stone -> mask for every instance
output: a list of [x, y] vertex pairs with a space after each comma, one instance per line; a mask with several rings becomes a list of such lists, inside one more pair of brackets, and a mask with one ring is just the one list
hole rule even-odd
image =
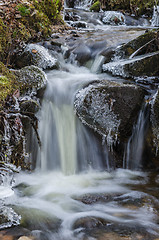
[[155, 63], [158, 62], [159, 62], [159, 51], [151, 53], [150, 53], [140, 56], [135, 57], [131, 59], [125, 59], [112, 62], [104, 64], [103, 67], [103, 71], [105, 72], [109, 72], [116, 76], [120, 76], [124, 77], [131, 78], [142, 76], [159, 76], [159, 69], [157, 64]]
[[108, 11], [104, 12], [104, 17], [103, 15], [102, 21], [104, 24], [113, 25], [121, 25], [125, 24], [125, 17], [122, 13], [114, 11]]
[[57, 69], [58, 67], [58, 63], [56, 58], [54, 58], [46, 48], [40, 45], [36, 44], [29, 44], [24, 48], [24, 52], [23, 50], [22, 53], [17, 54], [14, 63], [16, 67], [21, 68], [26, 67], [24, 66], [34, 65], [42, 69]]
[[45, 87], [46, 85], [46, 76], [44, 72], [39, 68], [35, 66], [31, 65], [33, 66], [28, 66], [23, 68], [19, 70], [15, 70], [13, 71], [15, 75], [18, 82], [21, 83], [21, 89], [24, 91], [30, 90], [31, 92], [34, 89], [38, 90]]
[[79, 91], [76, 95], [74, 104], [77, 116], [79, 117], [82, 122], [102, 135], [105, 136], [108, 146], [111, 146], [117, 143], [117, 141], [128, 139], [131, 134], [133, 125], [136, 120], [138, 111], [140, 110], [143, 100], [144, 95], [144, 91], [139, 87], [135, 85], [131, 84], [126, 84], [107, 81], [106, 80], [99, 83], [98, 82], [91, 84], [87, 87]]

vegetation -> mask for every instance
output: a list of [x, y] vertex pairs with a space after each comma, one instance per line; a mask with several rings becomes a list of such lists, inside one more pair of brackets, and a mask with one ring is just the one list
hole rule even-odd
[[95, 1], [93, 5], [90, 7], [90, 11], [99, 12], [100, 10], [100, 1]]
[[6, 0], [4, 5], [0, 6], [1, 17], [0, 18], [0, 107], [9, 93], [13, 92], [15, 88], [15, 75], [4, 66], [10, 66], [12, 57], [15, 49], [18, 46], [23, 42], [27, 42], [30, 40], [37, 40], [48, 37], [52, 29], [55, 24], [63, 24], [63, 21], [61, 17], [60, 13], [63, 7], [62, 0], [37, 0], [23, 1], [19, 0], [15, 1], [10, 1]]
[[10, 94], [17, 88], [15, 80], [16, 79], [14, 74], [9, 70], [6, 68], [4, 64], [0, 62], [0, 109], [2, 106], [2, 104], [8, 95], [9, 94]]
[[102, 9], [109, 10], [124, 10], [131, 13], [132, 14], [136, 15], [134, 16], [139, 16], [144, 14], [149, 15], [152, 11], [154, 3], [154, 1], [150, 0], [100, 0]]
[[62, 0], [38, 0], [24, 1], [17, 0], [16, 3], [11, 3], [7, 0], [6, 3], [5, 11], [3, 11], [3, 5], [0, 9], [3, 13], [0, 19], [0, 61], [8, 65], [10, 64], [10, 58], [12, 53], [15, 48], [20, 42], [24, 41], [26, 42], [31, 39], [46, 38], [51, 32], [51, 30], [55, 24], [62, 24], [63, 22], [60, 14], [62, 7]]

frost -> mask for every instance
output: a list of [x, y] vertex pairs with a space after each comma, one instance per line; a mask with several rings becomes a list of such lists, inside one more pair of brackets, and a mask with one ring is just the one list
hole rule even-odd
[[77, 93], [75, 103], [75, 107], [78, 115], [82, 122], [84, 123], [98, 132], [103, 136], [103, 142], [105, 139], [110, 149], [115, 143], [116, 145], [118, 129], [120, 124], [120, 120], [119, 120], [117, 115], [113, 112], [113, 105], [115, 101], [115, 99], [111, 99], [109, 95], [109, 93], [105, 93], [105, 91], [99, 89], [94, 88], [90, 86], [84, 89], [83, 89]]
[[103, 23], [106, 24], [121, 25], [125, 24], [125, 17], [122, 13], [114, 11], [106, 11], [104, 14], [104, 16], [102, 20]]
[[34, 64], [40, 68], [45, 69], [49, 68], [53, 68], [56, 67], [57, 63], [57, 59], [56, 59], [49, 53], [48, 49], [47, 49], [44, 47], [37, 44], [30, 44], [25, 48], [25, 52], [32, 52], [33, 56], [33, 60], [32, 58]]

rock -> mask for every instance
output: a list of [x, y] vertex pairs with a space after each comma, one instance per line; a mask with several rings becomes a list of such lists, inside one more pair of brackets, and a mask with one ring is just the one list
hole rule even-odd
[[97, 12], [101, 11], [100, 10], [100, 4], [101, 6], [100, 1], [95, 1], [93, 5], [90, 7], [90, 11]]
[[129, 78], [130, 77], [132, 78], [142, 76], [159, 76], [159, 69], [157, 64], [155, 63], [158, 62], [159, 62], [159, 52], [153, 52], [155, 53], [151, 53], [140, 56], [138, 56], [128, 60], [118, 60], [117, 62], [113, 62], [107, 63], [103, 65], [103, 71], [106, 72], [111, 72], [113, 75], [125, 77]]
[[83, 43], [81, 43], [71, 52], [75, 55], [75, 59], [82, 65], [87, 62], [87, 61], [91, 59], [91, 51], [89, 47]]
[[81, 121], [88, 126], [104, 136], [105, 136], [108, 146], [112, 146], [116, 144], [120, 140], [124, 141], [126, 139], [131, 135], [133, 125], [136, 120], [138, 111], [140, 110], [144, 95], [143, 90], [135, 85], [118, 83], [108, 81], [104, 81], [100, 83], [96, 82], [81, 90], [77, 93], [74, 104], [76, 112]]
[[72, 21], [74, 22], [71, 21], [69, 22], [68, 22], [70, 26], [77, 28], [86, 28], [87, 27], [87, 23], [83, 21]]
[[23, 111], [23, 114], [28, 113], [34, 113], [38, 112], [38, 111], [40, 108], [40, 106], [38, 102], [32, 99], [28, 99], [30, 100], [24, 100], [21, 102], [20, 103], [20, 109], [22, 113]]
[[152, 140], [151, 150], [154, 155], [154, 162], [157, 167], [159, 167], [158, 156], [159, 158], [159, 150], [158, 152], [159, 148], [159, 89], [154, 96], [152, 100], [151, 109], [151, 118], [150, 116], [152, 127], [152, 135], [149, 136], [153, 139]]
[[139, 52], [140, 55], [142, 55], [148, 52], [156, 51], [158, 47], [154, 46], [154, 42], [151, 43], [150, 41], [155, 40], [156, 38], [156, 32], [154, 31], [148, 31], [148, 32], [125, 44], [119, 48], [118, 49], [116, 55], [121, 58], [127, 58], [131, 56], [134, 52], [145, 45], [150, 42], [150, 43], [150, 44], [145, 46], [145, 48], [142, 48]]
[[27, 45], [23, 52], [18, 54], [16, 57], [15, 62], [16, 67], [21, 68], [26, 67], [24, 66], [34, 65], [40, 68], [45, 69], [56, 69], [58, 68], [58, 64], [57, 59], [54, 58], [45, 47], [41, 46], [37, 44], [30, 44], [28, 45]]
[[36, 89], [36, 91], [42, 89], [40, 88], [44, 88], [46, 85], [46, 77], [44, 72], [39, 68], [35, 66], [28, 66], [26, 67], [25, 67], [20, 70], [15, 70], [13, 71], [16, 76], [17, 80], [17, 81], [21, 83], [21, 89], [26, 92], [27, 90], [31, 91]]
[[74, 8], [74, 2], [76, 1], [72, 0], [66, 0], [66, 4], [68, 8]]
[[104, 24], [117, 25], [121, 25], [125, 24], [125, 17], [122, 13], [114, 11], [108, 11], [104, 12], [104, 17], [103, 15], [102, 21]]
[[104, 223], [104, 219], [100, 219], [93, 217], [83, 217], [85, 218], [81, 218], [76, 221], [73, 226], [74, 229], [79, 228], [86, 228], [88, 230], [95, 228], [98, 228], [106, 224], [106, 219]]

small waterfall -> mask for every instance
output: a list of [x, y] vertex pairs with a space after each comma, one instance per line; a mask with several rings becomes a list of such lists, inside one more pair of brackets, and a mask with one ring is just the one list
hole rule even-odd
[[133, 129], [132, 134], [128, 141], [127, 145], [125, 149], [124, 157], [123, 162], [123, 168], [135, 170], [140, 168], [142, 164], [143, 149], [145, 136], [146, 133], [148, 116], [149, 115], [148, 112], [146, 104], [145, 105], [140, 111], [137, 122], [134, 126]]
[[158, 27], [159, 25], [159, 6], [157, 6], [157, 4], [154, 6], [152, 20], [151, 21], [151, 25], [155, 27]]
[[79, 68], [70, 64], [66, 64], [67, 71], [50, 71], [48, 74], [48, 86], [43, 104], [39, 129], [42, 144], [42, 148], [38, 155], [37, 166], [44, 171], [49, 170], [59, 170], [67, 175], [74, 174], [80, 171], [85, 171], [91, 168], [101, 170], [105, 167], [110, 168], [109, 165], [108, 154], [106, 146], [99, 147], [99, 142], [96, 138], [77, 118], [73, 110], [74, 98], [77, 91], [85, 84], [98, 77], [92, 73], [87, 69], [83, 67]]

